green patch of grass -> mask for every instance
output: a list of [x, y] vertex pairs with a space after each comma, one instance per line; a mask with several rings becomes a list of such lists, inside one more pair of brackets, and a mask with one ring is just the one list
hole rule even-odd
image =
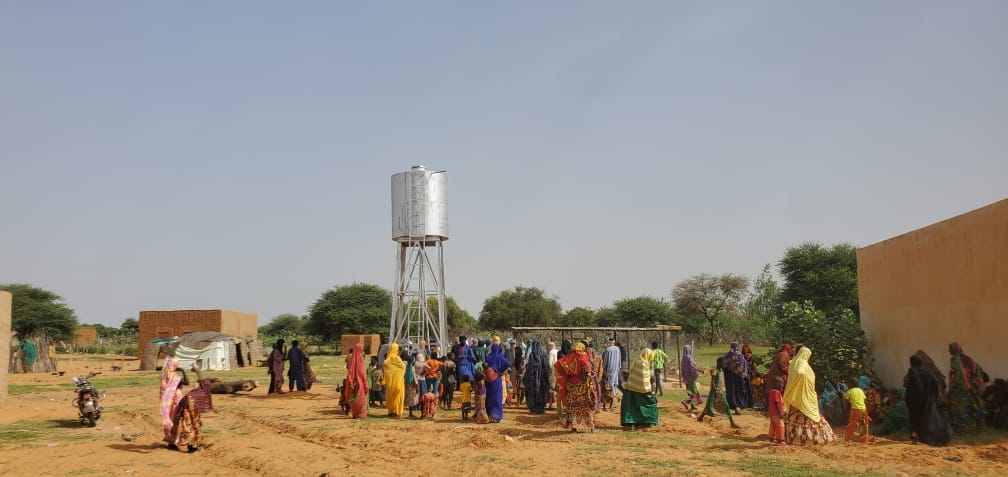
[[11, 395], [19, 395], [37, 393], [41, 393], [57, 391], [64, 387], [69, 389], [73, 386], [35, 385], [15, 384], [8, 384], [8, 393]]
[[882, 474], [859, 472], [849, 472], [818, 468], [803, 464], [799, 464], [781, 459], [762, 457], [747, 457], [734, 462], [726, 462], [725, 464], [739, 471], [749, 473], [755, 477], [803, 477], [807, 476], [836, 477], [873, 476]]
[[77, 469], [64, 475], [89, 475], [94, 474], [100, 471], [90, 468], [80, 468], [82, 469]]
[[97, 438], [94, 432], [88, 428], [80, 427], [75, 419], [52, 419], [36, 421], [18, 421], [10, 424], [0, 425], [0, 446], [11, 445], [26, 446], [42, 440], [49, 441], [71, 441], [91, 439]]
[[[694, 348], [694, 357], [699, 367], [711, 367], [715, 366], [717, 358], [725, 355], [730, 349], [730, 344], [716, 344], [712, 346], [704, 344], [696, 344]], [[770, 351], [771, 347], [758, 345], [751, 345], [751, 349], [754, 356], [764, 356]]]
[[678, 471], [684, 471], [683, 467], [681, 462], [674, 460], [663, 460], [641, 459], [632, 459], [628, 462], [634, 465], [638, 465], [648, 467], [652, 469], [670, 469]]

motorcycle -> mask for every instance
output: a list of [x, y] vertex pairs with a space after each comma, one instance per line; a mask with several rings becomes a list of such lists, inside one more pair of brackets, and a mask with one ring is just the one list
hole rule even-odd
[[86, 425], [89, 427], [95, 427], [103, 409], [99, 404], [99, 399], [105, 399], [105, 393], [101, 393], [90, 383], [90, 379], [102, 373], [98, 372], [92, 372], [84, 377], [73, 377], [72, 380], [76, 386], [77, 398], [73, 400], [73, 405], [77, 407], [81, 425]]

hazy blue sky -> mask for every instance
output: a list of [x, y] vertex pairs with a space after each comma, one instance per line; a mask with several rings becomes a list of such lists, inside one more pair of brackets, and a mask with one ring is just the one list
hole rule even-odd
[[1008, 1], [682, 2], [469, 2], [31, 2], [4, 0], [0, 2], [0, 282], [28, 282], [61, 293], [83, 321], [117, 325], [142, 309], [227, 308], [259, 313], [261, 323], [282, 312], [302, 313], [327, 287], [361, 281], [392, 287], [395, 247], [391, 239], [389, 177], [417, 163], [448, 171], [451, 239], [446, 244], [448, 293], [476, 316], [485, 298], [518, 284], [538, 286], [559, 297], [564, 308], [604, 306], [629, 295], [666, 296], [677, 281], [700, 272], [755, 274], [789, 247], [807, 240], [868, 244], [1008, 197]]

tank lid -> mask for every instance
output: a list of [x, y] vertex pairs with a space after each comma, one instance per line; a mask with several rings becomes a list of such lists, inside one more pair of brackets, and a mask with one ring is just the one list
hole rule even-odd
[[410, 169], [415, 170], [426, 170], [426, 167], [422, 165], [418, 164], [419, 165], [415, 165]]

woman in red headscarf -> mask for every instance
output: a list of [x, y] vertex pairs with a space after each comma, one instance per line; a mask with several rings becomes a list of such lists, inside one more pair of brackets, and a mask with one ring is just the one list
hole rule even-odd
[[367, 418], [369, 388], [367, 372], [363, 357], [363, 349], [361, 343], [357, 343], [350, 354], [347, 358], [347, 376], [344, 391], [348, 394], [347, 399], [351, 409], [352, 418]]
[[595, 430], [594, 416], [599, 402], [598, 388], [595, 384], [595, 369], [586, 351], [585, 345], [580, 342], [574, 344], [572, 352], [559, 359], [554, 366], [560, 395], [560, 401], [566, 414], [564, 421], [565, 427], [570, 428], [576, 432], [580, 429], [591, 431]]

